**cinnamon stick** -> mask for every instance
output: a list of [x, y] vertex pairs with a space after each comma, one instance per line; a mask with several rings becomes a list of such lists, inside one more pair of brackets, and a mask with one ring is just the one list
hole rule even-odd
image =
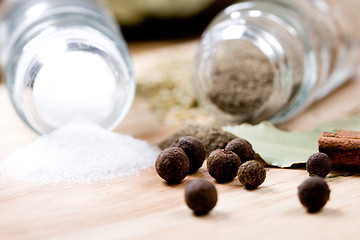
[[318, 141], [319, 152], [322, 152], [328, 155], [331, 161], [331, 165], [334, 167], [360, 167], [360, 132], [356, 131], [343, 130], [339, 130], [337, 133], [323, 132]]

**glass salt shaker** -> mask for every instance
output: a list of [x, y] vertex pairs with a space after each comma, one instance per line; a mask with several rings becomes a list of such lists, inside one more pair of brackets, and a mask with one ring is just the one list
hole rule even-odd
[[223, 121], [240, 123], [244, 122], [257, 123], [263, 120], [269, 120], [275, 123], [280, 123], [296, 115], [307, 106], [317, 100], [322, 98], [356, 74], [356, 68], [358, 64], [360, 36], [360, 16], [357, 12], [360, 8], [360, 0], [255, 0], [242, 2], [228, 7], [213, 20], [203, 34], [193, 63], [192, 74], [194, 88], [198, 101], [203, 107]]
[[91, 121], [107, 129], [112, 129], [120, 122], [127, 113], [133, 101], [135, 90], [135, 83], [129, 51], [117, 25], [101, 5], [101, 1], [91, 0], [7, 0], [1, 2], [0, 51], [1, 57], [1, 64], [10, 97], [15, 108], [20, 117], [33, 129], [41, 134], [49, 132], [73, 121]]

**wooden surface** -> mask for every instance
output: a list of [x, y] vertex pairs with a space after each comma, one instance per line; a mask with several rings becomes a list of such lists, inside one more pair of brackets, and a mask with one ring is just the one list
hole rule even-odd
[[[211, 213], [202, 217], [195, 217], [184, 203], [184, 188], [192, 179], [200, 177], [213, 181], [203, 166], [197, 174], [187, 177], [181, 184], [169, 186], [157, 176], [153, 168], [142, 171], [139, 175], [122, 177], [109, 181], [90, 184], [56, 185], [47, 185], [21, 181], [4, 176], [0, 176], [0, 239], [357, 239], [360, 232], [360, 183], [359, 174], [347, 177], [325, 178], [331, 189], [330, 200], [323, 210], [316, 214], [308, 214], [300, 204], [297, 197], [297, 186], [308, 177], [305, 170], [267, 168], [267, 177], [263, 185], [257, 190], [247, 191], [239, 184], [237, 179], [227, 184], [216, 184], [219, 201]], [[325, 120], [349, 116], [359, 113], [360, 105], [360, 83], [355, 80], [346, 84], [329, 97], [314, 105], [298, 117], [279, 127], [290, 130], [306, 130]], [[8, 99], [4, 86], [0, 86], [0, 161], [17, 149], [34, 140], [37, 136], [19, 120]], [[172, 126], [168, 123], [161, 123], [151, 116], [151, 112], [144, 103], [136, 102], [124, 122], [115, 130], [144, 139], [154, 144], [175, 130], [177, 126]]]

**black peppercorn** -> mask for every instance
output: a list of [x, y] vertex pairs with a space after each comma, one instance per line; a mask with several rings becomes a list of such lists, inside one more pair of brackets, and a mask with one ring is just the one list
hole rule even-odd
[[185, 136], [179, 138], [174, 142], [172, 146], [175, 147], [179, 147], [183, 149], [189, 159], [190, 167], [189, 173], [195, 173], [202, 165], [206, 157], [206, 151], [204, 146], [199, 139], [196, 138], [191, 136]]
[[206, 180], [202, 179], [194, 180], [187, 185], [185, 189], [185, 201], [189, 208], [193, 210], [196, 215], [202, 215], [206, 214], [216, 206], [217, 200], [217, 192], [215, 186], [210, 182]]
[[318, 152], [310, 156], [306, 163], [306, 169], [308, 172], [310, 176], [312, 176], [316, 175], [324, 178], [325, 177], [329, 174], [331, 170], [331, 166], [330, 159], [325, 153]]
[[222, 149], [217, 149], [212, 152], [209, 156], [207, 160], [207, 168], [211, 176], [216, 179], [219, 183], [232, 181], [236, 176], [239, 167], [241, 163], [241, 162], [238, 156], [234, 153], [233, 152]]
[[251, 144], [246, 140], [241, 138], [236, 138], [231, 141], [226, 145], [225, 150], [228, 150], [233, 152], [238, 155], [238, 156], [243, 164], [245, 162], [247, 161], [255, 159], [254, 158], [255, 153], [253, 149]]
[[156, 171], [159, 176], [170, 183], [174, 183], [179, 182], [186, 177], [189, 171], [189, 160], [185, 153], [181, 148], [175, 147], [171, 147], [161, 151], [156, 160], [155, 165]]
[[238, 173], [238, 178], [241, 184], [245, 186], [246, 189], [254, 189], [256, 188], [263, 183], [266, 177], [266, 171], [262, 165], [258, 162], [254, 160], [253, 160], [243, 163], [240, 167]]
[[329, 198], [330, 192], [328, 185], [324, 180], [324, 179], [318, 176], [313, 176], [303, 182], [298, 188], [298, 196], [301, 203], [310, 213], [318, 212], [325, 205]]

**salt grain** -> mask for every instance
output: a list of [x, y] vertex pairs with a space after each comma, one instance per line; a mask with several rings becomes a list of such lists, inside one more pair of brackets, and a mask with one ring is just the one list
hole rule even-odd
[[9, 156], [1, 165], [2, 172], [10, 176], [23, 180], [29, 180], [50, 183], [68, 182], [69, 183], [84, 183], [114, 178], [120, 176], [134, 174], [139, 172], [139, 170], [147, 168], [154, 165], [155, 160], [159, 152], [157, 148], [151, 146], [146, 142], [129, 136], [108, 131], [92, 124], [84, 123], [72, 123], [61, 128], [49, 134], [43, 135], [33, 142]]

